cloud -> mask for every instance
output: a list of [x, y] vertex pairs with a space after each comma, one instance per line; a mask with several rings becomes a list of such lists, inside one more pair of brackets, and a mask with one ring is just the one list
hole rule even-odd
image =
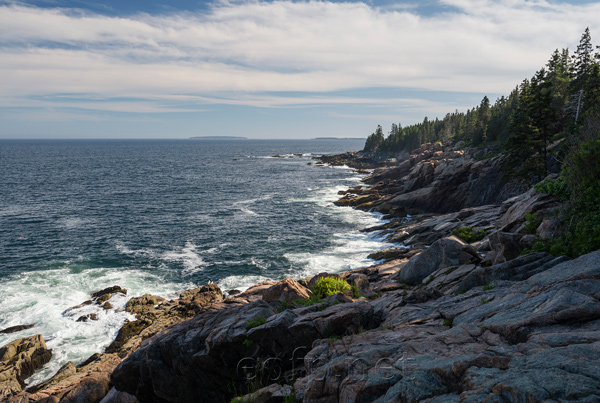
[[[0, 6], [0, 97], [3, 105], [40, 96], [64, 93], [145, 100], [171, 96], [189, 96], [201, 103], [219, 102], [267, 107], [292, 106], [289, 99], [273, 96], [268, 99], [247, 95], [264, 92], [328, 92], [361, 88], [384, 87], [484, 93], [505, 93], [542, 66], [556, 47], [574, 47], [586, 25], [600, 36], [600, 3], [579, 5], [519, 0], [440, 0], [441, 4], [456, 10], [424, 17], [409, 10], [380, 9], [361, 3], [316, 1], [222, 2], [203, 12], [185, 12], [160, 15], [139, 14], [126, 17], [114, 17], [60, 8], [40, 8], [11, 4]], [[330, 97], [326, 102], [366, 102], [370, 101]], [[296, 106], [320, 101], [312, 97], [304, 100], [300, 96], [295, 102]], [[172, 108], [155, 103], [147, 112]], [[97, 103], [96, 108], [116, 108], [106, 103]], [[136, 111], [131, 100], [126, 109]], [[219, 93], [228, 93], [227, 97], [219, 98]]]

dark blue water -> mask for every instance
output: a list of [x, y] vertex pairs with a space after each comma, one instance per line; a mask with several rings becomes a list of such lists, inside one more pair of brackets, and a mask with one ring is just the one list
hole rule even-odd
[[[129, 288], [130, 296], [151, 292], [166, 295], [195, 285], [215, 282], [225, 289], [246, 287], [261, 280], [308, 276], [323, 271], [339, 271], [367, 264], [366, 254], [382, 246], [380, 241], [357, 232], [360, 228], [378, 223], [372, 214], [332, 206], [338, 190], [357, 185], [360, 179], [352, 170], [312, 165], [312, 156], [363, 148], [363, 141], [214, 141], [192, 140], [164, 141], [71, 141], [0, 141], [0, 281], [0, 328], [27, 321], [39, 323], [39, 330], [58, 345], [78, 338], [95, 347], [103, 345], [126, 317], [125, 313], [106, 314], [105, 322], [84, 328], [61, 315], [63, 309], [85, 300], [91, 291], [115, 284]], [[63, 359], [77, 359], [90, 351], [82, 347], [81, 354], [65, 353]], [[277, 153], [285, 158], [272, 158]]]

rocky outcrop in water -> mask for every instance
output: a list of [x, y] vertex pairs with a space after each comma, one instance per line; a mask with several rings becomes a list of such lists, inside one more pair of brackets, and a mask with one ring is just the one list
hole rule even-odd
[[[120, 330], [115, 340], [103, 354], [96, 354], [77, 366], [72, 362], [68, 362], [50, 379], [42, 384], [29, 388], [24, 392], [14, 394], [22, 390], [14, 388], [4, 395], [5, 401], [13, 403], [22, 402], [59, 403], [98, 403], [111, 391], [110, 376], [118, 364], [133, 351], [135, 351], [143, 341], [170, 326], [190, 318], [214, 303], [223, 300], [223, 295], [216, 285], [210, 284], [205, 286], [183, 292], [177, 300], [167, 301], [160, 297], [146, 295], [130, 299], [125, 309], [137, 318], [133, 321], [127, 321]], [[127, 293], [124, 289], [114, 286], [93, 294], [89, 303], [105, 304], [116, 293]], [[129, 403], [137, 401], [134, 397], [113, 390], [109, 399], [104, 403], [121, 401]], [[13, 371], [21, 365], [8, 361], [5, 366]], [[85, 306], [87, 302], [64, 312], [68, 315], [73, 315], [78, 307]], [[26, 376], [30, 376], [34, 371], [30, 371]]]

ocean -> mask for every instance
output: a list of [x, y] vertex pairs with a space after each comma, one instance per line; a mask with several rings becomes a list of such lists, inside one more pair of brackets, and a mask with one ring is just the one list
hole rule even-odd
[[[20, 337], [40, 333], [53, 351], [53, 359], [29, 380], [29, 384], [39, 383], [52, 375], [68, 361], [79, 363], [110, 344], [124, 320], [134, 318], [123, 310], [128, 298], [148, 293], [174, 299], [180, 291], [211, 282], [218, 284], [224, 291], [235, 289], [242, 290], [260, 281], [307, 277], [324, 271], [337, 272], [373, 264], [366, 255], [388, 246], [376, 233], [360, 233], [360, 228], [381, 224], [381, 216], [334, 205], [338, 191], [360, 184], [361, 177], [348, 167], [315, 166], [314, 156], [362, 149], [364, 141], [343, 140], [1, 140], [0, 148], [0, 330], [14, 325], [35, 324], [34, 328], [11, 334], [0, 334], [0, 346]], [[89, 299], [91, 293], [116, 284], [128, 290], [127, 296], [112, 297], [111, 302], [116, 309], [105, 311], [97, 306], [89, 306], [70, 312], [66, 310]], [[76, 322], [78, 316], [96, 312], [98, 321]]]

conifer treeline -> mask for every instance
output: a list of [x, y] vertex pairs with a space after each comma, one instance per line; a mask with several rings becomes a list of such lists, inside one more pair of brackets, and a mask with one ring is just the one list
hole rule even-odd
[[467, 145], [478, 146], [498, 144], [509, 157], [508, 167], [517, 175], [525, 173], [541, 178], [547, 174], [547, 147], [551, 142], [565, 137], [583, 123], [585, 117], [600, 109], [600, 46], [593, 48], [589, 28], [585, 29], [576, 51], [571, 54], [568, 49], [556, 50], [543, 68], [536, 72], [531, 79], [526, 79], [507, 96], [502, 96], [492, 105], [486, 95], [480, 104], [464, 113], [456, 111], [448, 114], [442, 119], [429, 120], [426, 116], [423, 122], [405, 127], [394, 123], [386, 137], [381, 126], [367, 138], [364, 150], [390, 152], [409, 151], [425, 143], [434, 142], [464, 141]]
[[[464, 113], [455, 112], [433, 122], [425, 118], [422, 123], [403, 128], [393, 123], [389, 136], [385, 137], [381, 126], [367, 139], [365, 150], [391, 152], [409, 151], [426, 142], [464, 141], [466, 145], [483, 146], [496, 145], [495, 150], [508, 156], [504, 168], [506, 176], [536, 182], [547, 176], [549, 160], [556, 161], [558, 177], [549, 177], [535, 185], [536, 190], [554, 195], [565, 201], [558, 215], [544, 218], [556, 224], [558, 229], [551, 239], [540, 239], [533, 246], [532, 251], [547, 251], [558, 256], [566, 254], [574, 257], [600, 249], [600, 47], [592, 47], [590, 32], [586, 29], [577, 48], [572, 54], [566, 49], [555, 51], [546, 65], [530, 79], [526, 79], [506, 97], [500, 97], [493, 106], [485, 96], [480, 105]], [[548, 147], [556, 141], [558, 147]]]

